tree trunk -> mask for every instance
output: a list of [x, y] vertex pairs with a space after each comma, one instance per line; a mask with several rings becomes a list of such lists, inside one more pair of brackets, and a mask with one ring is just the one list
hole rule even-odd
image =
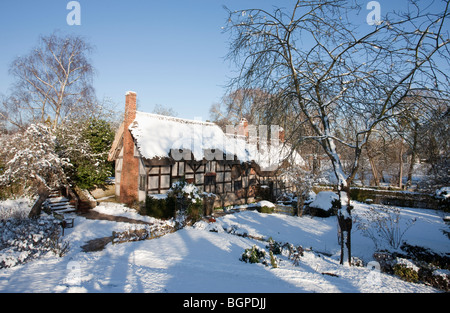
[[411, 157], [410, 164], [408, 172], [407, 181], [406, 187], [408, 188], [411, 187], [412, 183], [412, 178], [416, 156], [417, 143], [418, 139], [418, 131], [416, 127], [414, 128], [413, 143], [412, 152]]
[[[358, 163], [356, 158], [353, 167], [352, 174], [346, 179], [338, 153], [336, 151], [335, 145], [332, 139], [328, 139], [330, 150], [327, 151], [328, 146], [324, 145], [325, 150], [329, 156], [333, 166], [334, 172], [338, 181], [339, 201], [339, 206], [337, 215], [338, 221], [338, 234], [340, 234], [341, 253], [340, 264], [343, 265], [346, 258], [351, 267], [351, 238], [352, 221], [350, 201], [350, 184], [355, 174], [358, 167]], [[358, 153], [362, 152], [360, 148]]]
[[340, 263], [342, 266], [346, 260], [351, 267], [351, 239], [352, 221], [350, 201], [350, 191], [349, 187], [342, 184], [339, 191], [340, 207], [338, 211], [338, 223], [340, 236], [339, 237], [339, 242], [341, 246], [341, 252]]
[[302, 217], [303, 213], [304, 203], [304, 199], [303, 192], [301, 191], [297, 191], [297, 216]]
[[404, 144], [403, 143], [403, 138], [401, 141], [399, 157], [399, 173], [398, 186], [401, 190], [403, 188], [403, 184], [402, 180], [403, 174], [403, 148]]
[[408, 170], [407, 179], [406, 187], [407, 189], [411, 187], [412, 183], [412, 177], [414, 168], [415, 156], [415, 152], [412, 152], [411, 158], [410, 161], [410, 165]]
[[42, 205], [46, 199], [47, 199], [50, 194], [50, 191], [44, 186], [40, 186], [38, 189], [39, 198], [37, 199], [32, 208], [29, 214], [29, 218], [35, 218], [39, 217], [42, 209]]
[[373, 181], [376, 187], [377, 186], [378, 188], [380, 180], [377, 167], [375, 161], [373, 157], [370, 153], [367, 153], [371, 169], [373, 177]]

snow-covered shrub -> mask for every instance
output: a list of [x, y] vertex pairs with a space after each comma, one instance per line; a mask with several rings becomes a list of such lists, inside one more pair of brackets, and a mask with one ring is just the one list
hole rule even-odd
[[182, 198], [190, 200], [191, 202], [195, 202], [196, 200], [201, 199], [200, 192], [197, 187], [193, 184], [189, 183], [185, 180], [184, 179], [176, 182], [172, 184], [172, 186], [169, 192], [169, 195], [172, 194], [176, 196], [178, 198]]
[[309, 205], [311, 215], [321, 217], [328, 217], [336, 215], [338, 207], [336, 206], [340, 203], [339, 198], [337, 194], [331, 191], [322, 191], [317, 194], [314, 199]]
[[393, 267], [394, 273], [394, 274], [398, 276], [402, 279], [408, 282], [412, 282], [417, 283], [419, 280], [418, 271], [414, 268], [410, 267], [407, 265], [403, 263], [398, 263]]
[[281, 243], [274, 240], [273, 239], [271, 236], [268, 240], [268, 244], [269, 243], [266, 247], [270, 251], [277, 255], [282, 253], [283, 248]]
[[202, 194], [194, 184], [189, 183], [184, 180], [180, 180], [172, 184], [172, 187], [168, 194], [168, 197], [174, 197], [177, 202], [177, 210], [178, 210], [186, 214], [189, 222], [194, 223], [198, 221], [203, 215], [203, 203]]
[[288, 254], [288, 258], [292, 261], [294, 266], [298, 266], [300, 261], [300, 258], [304, 256], [304, 250], [302, 246], [297, 246], [296, 248], [293, 244], [289, 243], [285, 243], [282, 247], [283, 248], [287, 248]]
[[31, 208], [34, 202], [29, 198], [20, 198], [18, 199], [11, 199], [0, 201], [0, 220], [17, 219], [23, 219], [27, 218]]
[[263, 200], [253, 205], [255, 208], [256, 206], [257, 211], [260, 213], [272, 214], [274, 211], [276, 207], [272, 202], [265, 200]]
[[[420, 281], [447, 292], [450, 291], [450, 258], [446, 253], [442, 254], [436, 253], [427, 248], [410, 245], [405, 243], [401, 246], [401, 250], [407, 254], [408, 261], [402, 261], [396, 263], [404, 264], [415, 270], [418, 274], [418, 277]], [[401, 256], [401, 259], [407, 258], [405, 256]], [[396, 258], [397, 262], [400, 258], [400, 257]]]
[[225, 232], [225, 231], [221, 224], [214, 222], [209, 222], [202, 220], [197, 222], [192, 226], [196, 229], [201, 230], [205, 230], [211, 232], [217, 233], [221, 233]]
[[280, 255], [281, 259], [283, 256], [283, 251], [285, 248], [287, 252], [284, 253], [293, 264], [294, 266], [298, 266], [302, 257], [304, 256], [304, 250], [302, 246], [295, 247], [294, 244], [277, 242], [270, 237], [266, 246], [269, 251], [269, 256], [267, 261], [267, 254], [265, 250], [261, 250], [255, 245], [251, 248], [245, 250], [240, 259], [242, 261], [248, 263], [261, 263], [267, 266], [270, 264], [273, 268], [277, 268], [280, 261], [275, 255]]
[[39, 219], [10, 219], [0, 221], [0, 268], [11, 267], [28, 261], [32, 259], [37, 258], [43, 254], [50, 252], [62, 257], [69, 249], [69, 244], [61, 239], [61, 228], [59, 224], [55, 223], [54, 219], [50, 217], [43, 217]]
[[380, 250], [382, 243], [387, 243], [392, 249], [398, 249], [403, 242], [403, 237], [407, 230], [414, 224], [416, 220], [412, 219], [404, 223], [404, 229], [400, 222], [400, 208], [396, 207], [390, 207], [382, 205], [378, 206], [371, 206], [368, 211], [361, 213], [358, 219], [357, 224], [358, 229], [362, 232], [363, 236], [370, 238], [374, 242], [376, 250]]
[[450, 270], [440, 269], [437, 269], [428, 271], [423, 270], [419, 271], [419, 279], [424, 282], [426, 282], [431, 285], [435, 287], [445, 291], [448, 292], [450, 291]]
[[445, 212], [450, 212], [450, 187], [443, 187], [435, 191], [435, 197], [439, 200], [440, 204], [439, 207]]
[[290, 185], [294, 186], [295, 193], [296, 197], [295, 203], [292, 203], [295, 208], [296, 214], [298, 216], [302, 216], [305, 204], [307, 204], [307, 199], [309, 195], [312, 190], [314, 184], [317, 180], [318, 176], [318, 172], [314, 171], [307, 167], [304, 161], [302, 161], [303, 165], [297, 164], [293, 165], [287, 168], [281, 173], [281, 177], [287, 181]]
[[53, 134], [51, 129], [43, 124], [32, 124], [24, 131], [18, 132], [8, 137], [0, 146], [0, 155], [5, 161], [4, 168], [0, 176], [0, 185], [7, 186], [13, 184], [17, 184], [22, 186], [25, 192], [30, 187], [33, 194], [39, 186], [44, 186], [49, 189], [54, 187], [58, 187], [66, 182], [66, 176], [63, 168], [70, 166], [69, 160], [59, 156], [55, 149], [56, 145], [56, 138]]
[[60, 235], [59, 231], [54, 231], [51, 235], [48, 241], [48, 243], [47, 248], [52, 252], [59, 257], [62, 257], [67, 254], [70, 249], [70, 245], [69, 241], [65, 241]]
[[274, 212], [274, 208], [273, 207], [265, 206], [260, 206], [256, 208], [259, 213], [272, 214]]
[[107, 155], [114, 135], [107, 123], [100, 120], [93, 119], [87, 120], [66, 121], [54, 129], [45, 124], [32, 124], [25, 130], [3, 137], [0, 146], [0, 159], [2, 164], [0, 174], [0, 186], [22, 186], [20, 192], [24, 193], [29, 190], [30, 194], [35, 194], [38, 187], [44, 187], [48, 189], [74, 183], [83, 188], [89, 188], [104, 183], [107, 177], [111, 176], [112, 170], [111, 163], [107, 162]]
[[444, 199], [449, 199], [450, 197], [450, 187], [443, 187], [439, 189], [435, 192], [436, 197]]
[[240, 259], [242, 261], [248, 263], [265, 263], [265, 257], [266, 253], [265, 251], [260, 249], [255, 245], [251, 248], [245, 249], [245, 250]]
[[270, 261], [271, 264], [273, 268], [278, 268], [278, 259], [275, 257], [273, 252], [271, 251], [269, 251]]

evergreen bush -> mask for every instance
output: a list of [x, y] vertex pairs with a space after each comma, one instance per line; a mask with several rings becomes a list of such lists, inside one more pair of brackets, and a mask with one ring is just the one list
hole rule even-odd
[[261, 250], [255, 245], [251, 248], [245, 249], [245, 250], [240, 259], [242, 261], [248, 263], [258, 263], [265, 262], [265, 253], [267, 253], [263, 250]]
[[282, 245], [281, 243], [274, 240], [273, 239], [271, 236], [268, 240], [269, 245], [265, 247], [270, 250], [269, 251], [273, 252], [273, 254], [278, 255], [282, 253]]
[[168, 196], [167, 198], [163, 199], [157, 199], [149, 195], [146, 200], [145, 207], [145, 214], [160, 219], [167, 219], [175, 217], [176, 207], [176, 198], [172, 196]]
[[398, 276], [402, 279], [408, 282], [411, 282], [416, 283], [419, 281], [419, 277], [418, 272], [411, 268], [410, 268], [403, 264], [397, 264], [393, 266], [394, 274]]
[[271, 250], [269, 253], [270, 257], [270, 261], [273, 268], [278, 268], [278, 263], [276, 257], [275, 257], [273, 252]]
[[203, 202], [201, 199], [197, 199], [193, 202], [189, 203], [189, 204], [186, 210], [187, 216], [188, 218], [191, 222], [193, 224], [200, 220], [202, 218], [203, 214]]
[[171, 189], [168, 194], [168, 198], [173, 197], [175, 204], [176, 209], [186, 214], [187, 219], [189, 223], [194, 223], [201, 219], [204, 213], [203, 210], [203, 200], [201, 196], [200, 192], [197, 187], [193, 184], [188, 183], [187, 181], [183, 179], [174, 183]]
[[260, 213], [272, 214], [274, 212], [274, 208], [272, 207], [264, 206], [260, 206], [262, 207], [257, 207], [257, 211]]

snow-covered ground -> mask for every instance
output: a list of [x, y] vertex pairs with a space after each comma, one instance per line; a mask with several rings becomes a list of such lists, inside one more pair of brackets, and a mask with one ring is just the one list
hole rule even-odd
[[[65, 230], [64, 240], [69, 241], [71, 249], [62, 259], [49, 253], [27, 263], [8, 268], [0, 269], [0, 292], [45, 292], [54, 293], [65, 292], [140, 293], [144, 292], [163, 293], [248, 293], [349, 292], [437, 292], [438, 290], [425, 285], [405, 282], [396, 277], [375, 271], [365, 267], [351, 267], [339, 265], [339, 249], [336, 232], [337, 221], [335, 217], [324, 218], [294, 217], [281, 214], [261, 214], [256, 211], [244, 211], [219, 218], [212, 224], [201, 222], [157, 239], [113, 245], [109, 243], [103, 251], [86, 253], [80, 249], [88, 240], [109, 236], [115, 231], [122, 231], [141, 226], [102, 220], [90, 220], [77, 216], [74, 228]], [[450, 239], [444, 235], [443, 230], [450, 231], [449, 226], [444, 223], [442, 212], [417, 209], [402, 209], [402, 218], [405, 222], [411, 218], [417, 218], [417, 222], [406, 232], [404, 238], [408, 243], [431, 248], [434, 252], [450, 253]], [[285, 255], [279, 256], [278, 268], [257, 264], [246, 263], [239, 260], [244, 250], [256, 246], [267, 251], [266, 242], [235, 235], [245, 233], [252, 236], [300, 245], [306, 250], [297, 267]], [[367, 263], [371, 261], [374, 248], [373, 241], [363, 236], [355, 226], [352, 236], [352, 254]], [[95, 210], [113, 215], [119, 215], [151, 221], [148, 217], [143, 217], [119, 204], [103, 203]], [[368, 205], [355, 203], [354, 216], [361, 215], [368, 210]]]

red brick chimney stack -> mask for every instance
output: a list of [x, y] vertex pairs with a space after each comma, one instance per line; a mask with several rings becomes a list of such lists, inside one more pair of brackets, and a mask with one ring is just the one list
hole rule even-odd
[[134, 120], [136, 116], [137, 94], [134, 92], [130, 91], [126, 93], [125, 113], [125, 123], [131, 124]]
[[129, 129], [129, 127], [136, 117], [136, 100], [137, 96], [135, 92], [128, 91], [126, 95], [125, 111], [124, 118], [123, 152], [123, 163], [120, 182], [120, 202], [127, 204], [131, 204], [138, 200], [139, 166], [139, 159], [135, 155], [135, 145], [134, 140]]

